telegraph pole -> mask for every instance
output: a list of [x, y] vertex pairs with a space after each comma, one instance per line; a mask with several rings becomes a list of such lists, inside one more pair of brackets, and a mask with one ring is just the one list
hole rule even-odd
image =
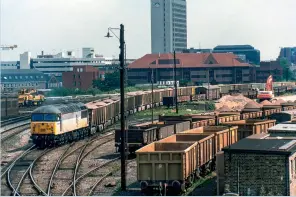
[[210, 84], [210, 71], [208, 68], [208, 84], [207, 97], [208, 97], [207, 100], [211, 100], [209, 98]]
[[124, 29], [124, 27], [121, 23], [120, 28], [120, 53], [119, 57], [120, 63], [120, 95], [121, 107], [120, 105], [121, 111], [121, 188], [124, 192], [126, 189], [126, 174], [125, 147], [125, 108], [124, 104], [125, 102], [124, 97], [125, 91], [124, 93], [125, 77], [125, 64], [124, 60], [125, 52]]
[[174, 49], [174, 80], [175, 84], [174, 82], [175, 88], [175, 98], [176, 112], [178, 115], [178, 98], [177, 95], [178, 97], [177, 90], [177, 82], [176, 67], [176, 53]]
[[152, 95], [151, 93], [152, 100], [151, 115], [151, 121], [153, 125], [154, 113], [153, 115], [154, 101], [154, 97], [153, 93], [154, 89], [154, 77], [153, 68], [151, 68], [151, 83]]
[[[121, 142], [120, 147], [121, 151], [121, 188], [124, 192], [126, 189], [126, 162], [125, 145], [126, 141], [125, 140], [126, 133], [125, 128], [125, 105], [124, 107], [125, 101], [124, 95], [125, 93], [124, 89], [125, 83], [125, 62], [126, 56], [125, 49], [126, 47], [124, 37], [124, 25], [122, 24], [121, 23], [120, 28], [108, 28], [108, 32], [106, 36], [105, 37], [109, 38], [111, 37], [110, 32], [120, 41], [120, 52], [119, 56], [120, 66], [120, 107], [121, 133]], [[112, 30], [120, 30], [120, 37], [117, 36]]]

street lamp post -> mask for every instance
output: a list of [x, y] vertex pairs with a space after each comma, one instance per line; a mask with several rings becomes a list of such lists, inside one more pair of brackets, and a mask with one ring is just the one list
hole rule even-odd
[[210, 71], [208, 68], [208, 85], [207, 96], [207, 100], [209, 100], [209, 96], [210, 86]]
[[[108, 28], [108, 32], [106, 37], [110, 38], [110, 31], [112, 32], [114, 36], [118, 38], [120, 42], [120, 53], [119, 57], [120, 65], [120, 100], [121, 106], [120, 104], [121, 120], [121, 147], [120, 145], [121, 153], [121, 188], [124, 192], [126, 189], [126, 172], [125, 143], [125, 109], [124, 102], [125, 104], [124, 95], [125, 67], [125, 61], [124, 63], [125, 55], [125, 49], [124, 30], [124, 25], [120, 24], [120, 29], [118, 28]], [[112, 30], [116, 29], [114, 30], [120, 30], [120, 37], [116, 36], [116, 35]]]
[[151, 87], [152, 91], [151, 95], [152, 99], [151, 97], [152, 101], [151, 114], [151, 121], [153, 125], [154, 116], [153, 112], [154, 104], [154, 97], [153, 93], [154, 89], [154, 72], [152, 67], [151, 70]]
[[178, 102], [177, 87], [177, 82], [176, 67], [176, 53], [174, 49], [174, 55], [173, 53], [174, 59], [174, 78], [175, 92], [175, 100], [176, 110], [176, 114], [178, 114]]

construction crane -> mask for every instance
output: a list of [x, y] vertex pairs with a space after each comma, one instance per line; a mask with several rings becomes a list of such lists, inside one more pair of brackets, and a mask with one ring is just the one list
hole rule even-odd
[[0, 45], [0, 49], [3, 50], [14, 50], [12, 49], [17, 48], [17, 45]]

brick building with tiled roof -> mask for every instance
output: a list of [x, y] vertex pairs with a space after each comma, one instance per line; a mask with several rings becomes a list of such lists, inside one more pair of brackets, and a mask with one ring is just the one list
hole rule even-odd
[[[185, 79], [197, 84], [209, 82], [213, 84], [245, 83], [252, 82], [254, 77], [253, 72], [253, 66], [244, 62], [234, 54], [230, 53], [202, 53], [198, 54], [194, 53], [178, 53], [176, 56], [177, 80]], [[151, 75], [153, 71], [155, 82], [160, 81], [172, 81], [174, 78], [174, 63], [173, 54], [148, 54], [128, 65], [128, 78], [133, 82], [138, 84], [151, 82]]]

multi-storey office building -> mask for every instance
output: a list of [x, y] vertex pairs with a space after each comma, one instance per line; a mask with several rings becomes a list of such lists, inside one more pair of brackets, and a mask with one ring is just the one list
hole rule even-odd
[[164, 53], [176, 51], [177, 52], [182, 52], [183, 49], [187, 49], [187, 15], [186, 0], [151, 0], [151, 39], [152, 53]]

